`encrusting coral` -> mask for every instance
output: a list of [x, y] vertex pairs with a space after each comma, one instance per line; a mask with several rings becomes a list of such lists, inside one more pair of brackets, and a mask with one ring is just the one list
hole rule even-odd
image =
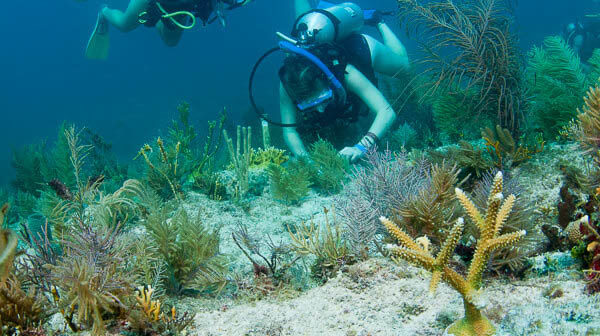
[[450, 231], [438, 254], [435, 258], [425, 245], [416, 241], [391, 221], [383, 217], [379, 219], [394, 237], [400, 242], [401, 246], [395, 246], [391, 248], [393, 255], [424, 268], [432, 273], [432, 279], [430, 283], [430, 292], [435, 292], [440, 280], [444, 280], [462, 295], [465, 311], [465, 317], [449, 326], [446, 331], [446, 335], [469, 336], [494, 335], [496, 327], [480, 312], [484, 305], [479, 298], [482, 276], [492, 252], [496, 249], [513, 245], [526, 235], [525, 230], [498, 235], [512, 209], [516, 198], [513, 194], [505, 198], [502, 193], [503, 189], [503, 180], [502, 173], [498, 172], [495, 177], [493, 185], [487, 202], [487, 212], [484, 216], [462, 190], [456, 188], [456, 195], [471, 219], [480, 231], [480, 235], [473, 258], [468, 269], [468, 273], [465, 278], [447, 265], [462, 235], [464, 227], [464, 220], [460, 217]]

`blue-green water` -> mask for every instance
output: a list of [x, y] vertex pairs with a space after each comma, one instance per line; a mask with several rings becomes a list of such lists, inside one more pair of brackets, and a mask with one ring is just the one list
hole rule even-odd
[[[83, 56], [86, 43], [102, 1], [64, 1], [57, 2], [35, 1], [15, 1], [5, 4], [0, 17], [0, 30], [2, 34], [0, 101], [4, 127], [0, 135], [0, 180], [4, 185], [11, 180], [11, 150], [25, 144], [53, 138], [59, 125], [65, 120], [93, 129], [114, 145], [115, 150], [122, 159], [130, 159], [142, 143], [149, 140], [175, 116], [174, 107], [181, 100], [189, 101], [193, 108], [192, 121], [201, 127], [226, 106], [233, 126], [248, 112], [247, 81], [250, 69], [259, 55], [276, 43], [275, 31], [289, 32], [293, 21], [292, 1], [256, 0], [248, 6], [227, 14], [228, 26], [224, 28], [216, 24], [187, 31], [176, 48], [165, 47], [154, 30], [143, 27], [126, 34], [111, 29], [111, 46], [109, 60], [101, 62], [87, 60]], [[521, 45], [525, 51], [533, 44], [540, 43], [544, 36], [560, 32], [563, 25], [596, 6], [590, 1], [533, 1], [520, 1], [515, 12]], [[257, 83], [257, 92], [275, 98], [276, 74], [266, 74]], [[363, 1], [356, 1], [364, 7], [395, 9], [394, 0]], [[388, 21], [398, 33], [411, 53], [415, 47], [391, 17]], [[277, 109], [277, 99], [264, 99], [265, 108]], [[109, 5], [123, 9], [127, 1], [109, 1]]]

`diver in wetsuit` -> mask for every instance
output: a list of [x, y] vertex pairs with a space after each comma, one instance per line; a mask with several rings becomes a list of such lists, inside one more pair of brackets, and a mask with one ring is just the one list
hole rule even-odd
[[200, 20], [205, 24], [212, 22], [217, 19], [224, 25], [225, 23], [223, 13], [225, 9], [230, 10], [248, 4], [252, 0], [130, 0], [125, 11], [104, 7], [100, 10], [96, 24], [86, 49], [86, 57], [93, 59], [103, 59], [107, 57], [109, 44], [108, 35], [109, 24], [124, 32], [129, 32], [142, 25], [149, 27], [156, 27], [161, 38], [167, 46], [177, 46], [184, 30], [192, 28], [196, 22], [196, 18]]
[[[298, 16], [290, 40], [297, 39], [297, 55], [293, 53], [286, 58], [279, 72], [280, 84], [280, 110], [282, 123], [286, 125], [283, 129], [284, 140], [293, 154], [299, 156], [308, 154], [304, 143], [321, 137], [329, 140], [343, 148], [339, 153], [354, 163], [374, 146], [394, 122], [396, 115], [391, 106], [377, 86], [376, 72], [392, 76], [409, 70], [409, 61], [405, 47], [376, 11], [363, 18], [363, 11], [355, 4], [345, 3], [326, 8], [311, 9], [307, 0], [294, 0]], [[358, 33], [364, 22], [377, 28], [382, 37], [383, 43], [368, 35]], [[368, 129], [360, 130], [359, 118], [370, 113], [375, 118]]]
[[563, 34], [567, 43], [571, 46], [583, 62], [586, 63], [588, 59], [592, 56], [594, 49], [600, 48], [600, 18], [596, 17], [587, 17], [582, 20], [578, 20], [565, 26], [564, 32]]

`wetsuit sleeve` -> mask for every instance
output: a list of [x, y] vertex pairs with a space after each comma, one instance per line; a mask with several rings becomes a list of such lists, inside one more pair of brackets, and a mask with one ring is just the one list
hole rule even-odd
[[[280, 87], [279, 91], [280, 97], [280, 110], [282, 122], [285, 124], [291, 124], [296, 123], [296, 111], [293, 103], [282, 84], [280, 82]], [[284, 140], [292, 153], [296, 156], [306, 156], [308, 153], [295, 127], [283, 127], [283, 134]]]

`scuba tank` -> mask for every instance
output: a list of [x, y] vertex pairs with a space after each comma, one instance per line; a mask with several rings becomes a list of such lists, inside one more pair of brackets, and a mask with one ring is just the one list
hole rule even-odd
[[363, 27], [364, 21], [363, 10], [357, 5], [353, 3], [348, 2], [320, 9], [314, 9], [303, 14], [296, 20], [292, 32], [292, 36], [297, 39], [302, 44], [327, 43], [331, 43], [339, 41], [358, 31]]

